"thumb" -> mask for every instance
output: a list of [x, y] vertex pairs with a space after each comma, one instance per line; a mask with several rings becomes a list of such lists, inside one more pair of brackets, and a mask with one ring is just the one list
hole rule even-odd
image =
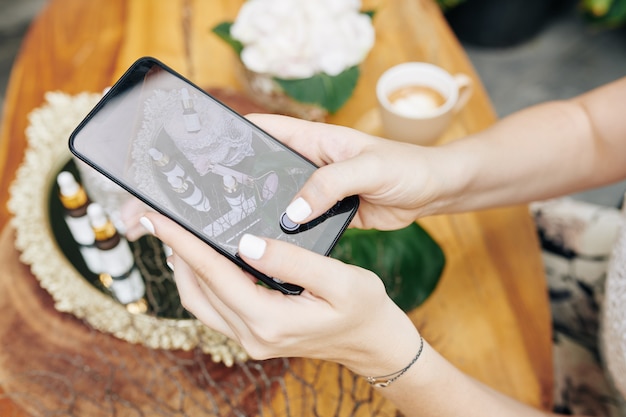
[[381, 169], [378, 157], [367, 154], [362, 154], [353, 158], [318, 168], [305, 183], [286, 209], [286, 213], [290, 220], [296, 223], [304, 223], [320, 216], [340, 201], [349, 196], [373, 193], [380, 186]]

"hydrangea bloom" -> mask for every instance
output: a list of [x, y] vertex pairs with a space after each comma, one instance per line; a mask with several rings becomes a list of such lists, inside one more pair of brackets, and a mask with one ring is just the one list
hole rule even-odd
[[244, 64], [250, 70], [286, 79], [308, 78], [318, 73], [323, 73], [334, 76], [362, 61], [373, 46], [375, 38], [374, 29], [370, 17], [360, 12], [361, 0], [248, 0], [243, 5], [230, 31], [231, 36], [241, 42], [244, 46], [240, 56]]

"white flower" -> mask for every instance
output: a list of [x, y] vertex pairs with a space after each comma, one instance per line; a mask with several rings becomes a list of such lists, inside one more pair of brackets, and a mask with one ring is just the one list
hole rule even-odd
[[241, 42], [244, 46], [240, 56], [244, 64], [250, 70], [286, 79], [307, 78], [319, 73], [325, 73], [332, 76], [339, 74], [346, 69], [361, 63], [374, 44], [375, 37], [374, 30], [370, 17], [360, 12], [361, 0], [248, 0], [243, 5], [230, 31], [231, 36]]

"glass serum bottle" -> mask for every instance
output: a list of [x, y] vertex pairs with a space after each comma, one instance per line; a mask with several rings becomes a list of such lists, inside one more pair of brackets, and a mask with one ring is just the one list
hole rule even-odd
[[101, 272], [101, 265], [99, 251], [95, 245], [95, 235], [88, 218], [87, 211], [90, 201], [83, 187], [76, 179], [73, 174], [67, 171], [63, 171], [57, 175], [57, 183], [59, 187], [59, 198], [64, 209], [64, 219], [73, 238], [78, 245], [79, 251], [88, 269], [92, 272], [97, 274]]
[[185, 178], [186, 174], [184, 170], [177, 162], [173, 160], [166, 154], [162, 152], [156, 148], [152, 147], [148, 151], [149, 154], [157, 168], [167, 177], [178, 177]]
[[233, 211], [242, 212], [244, 209], [245, 197], [242, 185], [231, 175], [224, 175], [223, 178], [224, 197]]
[[168, 181], [172, 189], [176, 194], [178, 198], [196, 210], [203, 212], [208, 212], [211, 208], [209, 200], [200, 189], [196, 187], [193, 183], [180, 177], [168, 177]]
[[187, 88], [181, 88], [181, 96], [183, 111], [183, 116], [185, 128], [187, 132], [191, 133], [195, 133], [201, 131], [201, 124], [199, 115], [195, 109], [193, 101], [191, 97]]
[[146, 289], [144, 281], [135, 263], [133, 253], [126, 239], [120, 235], [102, 207], [98, 203], [93, 203], [88, 206], [87, 211], [91, 226], [95, 235], [95, 246], [99, 249], [102, 265], [101, 282], [107, 287], [118, 301], [125, 305], [138, 301], [144, 297]]

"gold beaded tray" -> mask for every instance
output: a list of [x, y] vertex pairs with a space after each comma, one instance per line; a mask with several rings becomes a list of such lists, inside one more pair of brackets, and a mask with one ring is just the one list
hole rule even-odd
[[16, 246], [21, 252], [20, 260], [29, 266], [42, 287], [53, 297], [57, 311], [74, 314], [96, 329], [132, 343], [140, 343], [152, 348], [186, 350], [199, 347], [216, 361], [221, 361], [228, 365], [247, 359], [246, 353], [233, 341], [203, 325], [182, 308], [170, 270], [165, 266], [165, 255], [161, 244], [155, 237], [144, 237], [131, 244], [136, 263], [146, 283], [145, 312], [116, 302], [97, 275], [88, 270], [64, 221], [63, 209], [58, 198], [57, 174], [66, 169], [79, 178], [79, 173], [69, 151], [67, 143], [70, 133], [99, 99], [101, 95], [85, 93], [73, 96], [58, 92], [48, 92], [45, 97], [45, 104], [31, 112], [26, 135], [29, 145], [23, 162], [10, 189], [9, 209], [13, 214], [12, 223], [16, 230]]

